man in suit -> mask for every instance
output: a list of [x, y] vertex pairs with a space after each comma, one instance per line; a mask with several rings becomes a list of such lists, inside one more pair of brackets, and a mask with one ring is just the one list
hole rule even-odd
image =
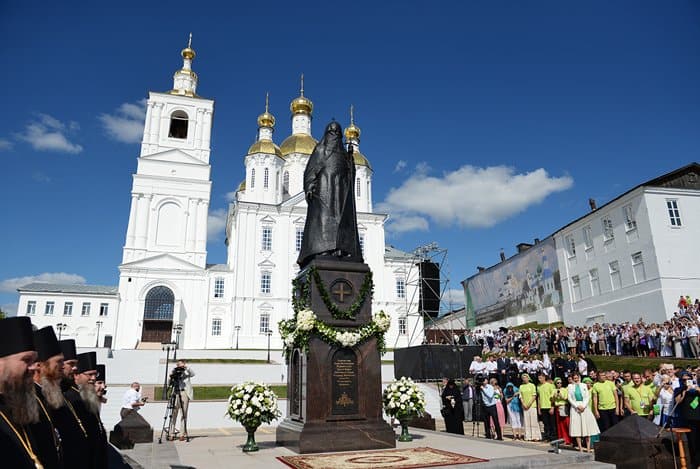
[[505, 351], [502, 351], [497, 361], [497, 368], [499, 387], [504, 388], [508, 381], [508, 371], [510, 364], [510, 358], [507, 357]]
[[37, 354], [35, 350], [31, 323], [30, 319], [26, 317], [14, 317], [0, 320], [0, 454], [2, 467], [17, 469], [34, 469], [42, 466], [37, 451], [38, 444], [31, 431], [30, 425], [39, 422], [39, 405], [34, 394], [33, 374], [36, 364]]

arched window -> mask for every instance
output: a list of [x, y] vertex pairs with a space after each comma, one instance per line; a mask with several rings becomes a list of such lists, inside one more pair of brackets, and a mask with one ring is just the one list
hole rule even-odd
[[145, 301], [144, 316], [144, 320], [172, 320], [174, 309], [174, 294], [167, 286], [156, 286], [147, 293]]
[[266, 168], [264, 170], [264, 187], [266, 190], [269, 186], [269, 170], [270, 169]]
[[255, 168], [251, 169], [251, 189], [255, 187]]
[[186, 139], [188, 134], [188, 115], [183, 111], [179, 110], [171, 113], [169, 132], [169, 137], [171, 138]]
[[361, 182], [360, 178], [356, 178], [356, 197], [359, 198], [361, 197]]
[[283, 194], [288, 194], [289, 192], [289, 172], [287, 171], [285, 171], [283, 177]]

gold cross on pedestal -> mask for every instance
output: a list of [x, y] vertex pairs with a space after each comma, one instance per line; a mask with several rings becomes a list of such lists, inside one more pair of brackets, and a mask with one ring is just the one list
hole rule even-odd
[[344, 303], [344, 298], [347, 294], [348, 296], [352, 293], [352, 289], [348, 290], [345, 290], [345, 287], [348, 286], [345, 282], [342, 281], [337, 283], [335, 289], [330, 292], [335, 295], [340, 303]]

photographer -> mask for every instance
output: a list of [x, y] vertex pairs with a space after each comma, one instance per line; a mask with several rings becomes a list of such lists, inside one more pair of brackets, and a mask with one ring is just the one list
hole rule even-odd
[[145, 403], [147, 398], [142, 398], [140, 391], [140, 385], [138, 382], [134, 382], [124, 395], [123, 400], [123, 404], [120, 413], [121, 418], [124, 419], [125, 417], [133, 412], [138, 412]]
[[175, 439], [178, 414], [181, 410], [180, 441], [184, 441], [188, 436], [186, 423], [189, 403], [193, 398], [193, 388], [189, 379], [195, 375], [193, 370], [187, 366], [185, 360], [178, 360], [177, 365], [170, 374], [170, 386], [176, 395], [170, 427], [169, 434], [171, 439]]

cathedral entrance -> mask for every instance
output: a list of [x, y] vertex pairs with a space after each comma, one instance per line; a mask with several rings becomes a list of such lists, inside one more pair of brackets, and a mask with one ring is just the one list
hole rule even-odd
[[171, 342], [173, 322], [174, 302], [174, 294], [168, 287], [162, 286], [156, 286], [147, 293], [145, 302], [143, 326], [141, 342], [156, 342], [158, 343]]

